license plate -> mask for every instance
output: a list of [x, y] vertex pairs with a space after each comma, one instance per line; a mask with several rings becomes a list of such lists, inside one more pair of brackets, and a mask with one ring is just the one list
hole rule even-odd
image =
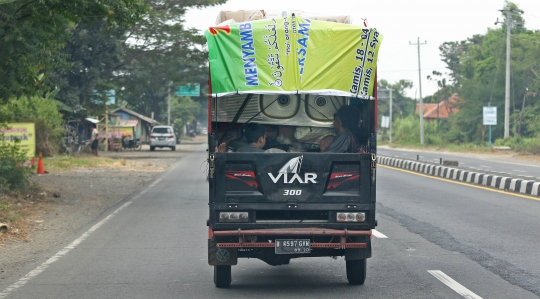
[[298, 239], [294, 240], [288, 239], [276, 239], [275, 242], [275, 254], [301, 254], [310, 252], [310, 239]]
[[165, 137], [158, 137], [158, 140], [165, 140]]

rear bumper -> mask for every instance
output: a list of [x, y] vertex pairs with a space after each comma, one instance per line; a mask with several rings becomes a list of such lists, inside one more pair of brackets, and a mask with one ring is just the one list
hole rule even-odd
[[176, 143], [174, 139], [164, 140], [159, 140], [151, 139], [150, 142], [150, 146], [163, 147], [169, 146], [167, 147], [175, 146]]
[[238, 237], [238, 242], [217, 242], [217, 248], [275, 248], [275, 243], [270, 241], [268, 242], [255, 242], [245, 241], [251, 239], [245, 237], [251, 237], [255, 236], [260, 237], [264, 236], [269, 237], [285, 237], [304, 238], [325, 236], [332, 237], [339, 237], [339, 242], [312, 242], [310, 247], [315, 248], [346, 249], [349, 248], [367, 248], [367, 243], [363, 242], [346, 242], [349, 237], [367, 237], [371, 238], [372, 234], [371, 230], [340, 230], [332, 229], [310, 228], [297, 228], [295, 229], [271, 229], [239, 230], [215, 231], [209, 230], [209, 239], [221, 239], [221, 237]]

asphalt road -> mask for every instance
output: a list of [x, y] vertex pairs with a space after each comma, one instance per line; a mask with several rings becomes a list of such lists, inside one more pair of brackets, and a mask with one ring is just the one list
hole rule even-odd
[[408, 150], [401, 150], [385, 148], [378, 148], [378, 154], [404, 159], [417, 160], [434, 163], [440, 163], [440, 159], [458, 161], [460, 167], [467, 168], [482, 172], [498, 173], [502, 175], [524, 177], [530, 179], [540, 180], [540, 165], [537, 163], [531, 163], [521, 162], [519, 163], [501, 160], [492, 160], [489, 156], [477, 157], [473, 155], [461, 154], [458, 153], [454, 154], [431, 152]]
[[50, 253], [50, 258], [22, 268], [17, 274], [0, 281], [0, 298], [299, 298], [538, 298], [540, 294], [540, 255], [536, 245], [540, 237], [540, 202], [524, 197], [422, 176], [380, 166], [378, 173], [378, 220], [377, 237], [373, 238], [373, 257], [368, 260], [368, 273], [365, 286], [351, 286], [346, 282], [344, 258], [310, 258], [293, 260], [289, 265], [273, 267], [254, 259], [242, 259], [232, 269], [233, 281], [230, 289], [216, 289], [212, 283], [213, 269], [207, 263], [207, 185], [200, 167], [205, 158], [204, 145], [200, 150], [182, 159], [139, 193], [130, 196], [108, 210], [74, 238]]

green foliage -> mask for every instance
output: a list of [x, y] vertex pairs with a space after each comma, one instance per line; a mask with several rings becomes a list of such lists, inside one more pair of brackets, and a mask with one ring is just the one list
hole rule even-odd
[[42, 1], [15, 1], [0, 6], [0, 66], [0, 102], [4, 102], [13, 97], [32, 96], [50, 89], [43, 83], [52, 69], [68, 69], [70, 65], [69, 60], [69, 54], [63, 53], [61, 51], [69, 37], [69, 31], [76, 23], [101, 19], [110, 27], [129, 25], [140, 18], [146, 7], [138, 0], [81, 0], [77, 1], [67, 0], [44, 0]]
[[[23, 163], [27, 160], [26, 153], [22, 151], [18, 145], [21, 141], [17, 141], [13, 144], [7, 142], [3, 140], [4, 135], [0, 133], [0, 194], [15, 190], [23, 190], [28, 187], [29, 183], [28, 179], [29, 169], [25, 167], [22, 167]], [[5, 125], [0, 126], [0, 127], [4, 128], [8, 127]]]
[[[452, 91], [458, 93], [463, 102], [459, 104], [460, 112], [450, 118], [445, 126], [440, 128], [443, 138], [454, 144], [468, 143], [479, 144], [485, 143], [487, 127], [482, 125], [482, 107], [490, 105], [498, 108], [498, 125], [492, 127], [492, 139], [504, 138], [505, 88], [506, 36], [506, 26], [499, 29], [489, 29], [485, 35], [478, 34], [463, 41], [443, 43], [440, 48], [442, 58], [450, 71], [449, 75], [452, 79]], [[534, 31], [528, 30], [524, 27], [512, 27], [511, 44], [510, 129], [510, 135], [520, 134], [526, 138], [535, 138], [540, 132], [540, 120], [538, 116], [540, 111], [540, 102], [532, 100], [534, 93], [540, 92], [540, 55], [540, 31]], [[515, 10], [520, 10], [515, 3], [508, 2], [504, 5]], [[520, 14], [515, 13], [513, 18], [522, 20]]]
[[51, 97], [43, 98], [35, 96], [31, 97], [24, 97], [17, 99], [12, 99], [7, 102], [6, 105], [0, 106], [0, 121], [7, 122], [30, 122], [35, 124], [36, 142], [36, 152], [41, 152], [45, 156], [50, 156], [57, 153], [59, 148], [60, 140], [63, 131], [62, 126], [62, 116], [58, 111], [55, 100]]
[[176, 132], [182, 132], [182, 127], [195, 118], [195, 116], [199, 114], [201, 108], [200, 104], [194, 101], [189, 97], [175, 97], [174, 100], [171, 100], [171, 118], [173, 121]]
[[70, 32], [70, 40], [62, 52], [69, 56], [70, 69], [66, 70], [58, 68], [52, 71], [45, 82], [50, 85], [55, 85], [60, 91], [55, 98], [68, 108], [63, 113], [70, 115], [81, 111], [84, 115], [102, 115], [105, 111], [105, 103], [108, 99], [108, 91], [116, 88], [110, 81], [116, 66], [120, 63], [123, 51], [122, 45], [122, 34], [125, 28], [109, 28], [104, 20], [97, 21], [77, 24]]
[[536, 137], [537, 138], [524, 138], [518, 135], [507, 139], [499, 139], [495, 141], [494, 146], [508, 146], [514, 151], [526, 154], [536, 155], [540, 155], [540, 138]]
[[393, 134], [392, 138], [394, 143], [405, 145], [409, 145], [418, 144], [420, 141], [420, 131], [419, 118], [416, 116], [411, 114], [408, 117], [395, 119], [393, 123]]
[[[205, 87], [208, 75], [207, 56], [205, 49], [206, 40], [203, 35], [193, 29], [184, 28], [183, 18], [187, 8], [191, 6], [206, 6], [222, 3], [222, 0], [205, 0], [193, 1], [173, 0], [166, 2], [161, 1], [147, 0], [146, 4], [152, 8], [148, 15], [137, 27], [131, 28], [128, 33], [130, 43], [124, 43], [125, 55], [122, 61], [117, 67], [120, 71], [114, 80], [114, 84], [124, 87], [117, 92], [117, 98], [127, 102], [132, 109], [145, 115], [149, 115], [154, 111], [155, 118], [162, 122], [167, 121], [166, 104], [169, 91], [174, 95], [179, 86], [188, 83], [198, 83]], [[206, 98], [203, 94], [195, 100], [202, 102], [206, 102]]]
[[[393, 84], [391, 84], [387, 81], [383, 79], [378, 82], [378, 89], [380, 90], [393, 89], [392, 94], [392, 102], [393, 115], [397, 117], [406, 117], [414, 112], [415, 101], [412, 99], [405, 96], [406, 90], [412, 88], [412, 82], [405, 80], [401, 80]], [[389, 115], [389, 92], [385, 92], [385, 98], [379, 98], [379, 115]]]

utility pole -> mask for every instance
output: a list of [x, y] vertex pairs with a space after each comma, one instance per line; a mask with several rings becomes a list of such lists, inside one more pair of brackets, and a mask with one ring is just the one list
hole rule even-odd
[[170, 127], [170, 115], [171, 111], [170, 107], [171, 97], [171, 85], [169, 85], [168, 88], [168, 105], [167, 112], [168, 116], [167, 121], [167, 123]]
[[[385, 89], [378, 89], [378, 91], [382, 93], [383, 92], [389, 91], [389, 144], [392, 144], [392, 123], [393, 116], [392, 114], [393, 112], [392, 108], [393, 104], [392, 93], [393, 89], [383, 88]], [[387, 98], [385, 97], [378, 95], [378, 98]]]
[[499, 22], [497, 18], [495, 25], [501, 23], [506, 25], [507, 32], [506, 59], [506, 71], [505, 94], [505, 106], [504, 129], [504, 137], [505, 139], [509, 137], [509, 129], [510, 107], [510, 67], [511, 55], [510, 57], [511, 49], [511, 29], [513, 25], [520, 25], [518, 24], [513, 24], [514, 22], [512, 18], [515, 12], [523, 14], [523, 10], [516, 10], [512, 8], [508, 7], [500, 12], [506, 14], [506, 18], [505, 22]]
[[389, 114], [390, 118], [389, 125], [389, 144], [392, 144], [392, 105], [393, 107], [392, 100], [392, 93], [393, 89], [389, 89], [390, 92], [389, 97], [390, 95]]
[[419, 36], [416, 44], [414, 44], [410, 42], [409, 41], [410, 45], [417, 45], [418, 49], [418, 61], [419, 81], [419, 100], [420, 128], [420, 132], [421, 144], [424, 145], [424, 129], [423, 108], [422, 90], [421, 79], [421, 73], [420, 52], [420, 46], [423, 45], [427, 44], [427, 41], [423, 42], [425, 43], [420, 43]]

